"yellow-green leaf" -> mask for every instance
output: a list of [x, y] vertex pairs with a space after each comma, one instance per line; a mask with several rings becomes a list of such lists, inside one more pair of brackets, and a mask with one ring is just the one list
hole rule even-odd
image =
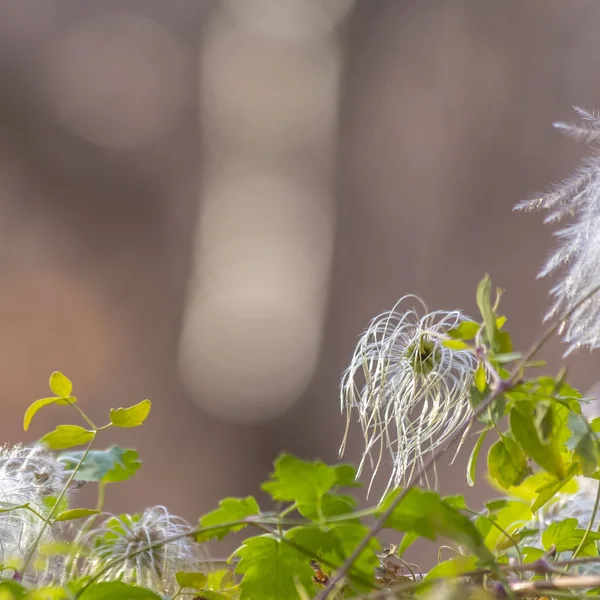
[[189, 588], [197, 590], [202, 590], [206, 586], [208, 579], [207, 575], [203, 573], [195, 572], [176, 572], [176, 580], [181, 588]]
[[468, 344], [461, 340], [451, 339], [453, 340], [446, 340], [442, 342], [442, 345], [450, 349], [457, 350], [465, 350], [471, 348]]
[[41, 442], [47, 445], [50, 449], [61, 450], [88, 443], [94, 438], [94, 432], [87, 430], [82, 427], [75, 425], [59, 425], [55, 430], [42, 437]]
[[111, 409], [110, 414], [110, 421], [114, 426], [127, 428], [136, 427], [142, 424], [145, 420], [150, 412], [151, 404], [150, 400], [145, 400], [128, 408]]
[[55, 521], [65, 521], [77, 519], [91, 516], [100, 513], [100, 511], [91, 509], [82, 508], [73, 509], [67, 510], [61, 513], [56, 517]]
[[53, 404], [60, 400], [65, 401], [59, 397], [49, 397], [36, 400], [30, 405], [26, 411], [24, 418], [23, 426], [25, 431], [27, 431], [35, 414], [42, 408], [51, 404]]
[[482, 363], [480, 363], [475, 373], [474, 379], [476, 387], [480, 393], [484, 392], [487, 384], [486, 379], [485, 369]]
[[63, 374], [57, 371], [51, 374], [50, 381], [50, 388], [53, 393], [62, 398], [66, 398], [70, 396], [73, 388], [71, 381]]

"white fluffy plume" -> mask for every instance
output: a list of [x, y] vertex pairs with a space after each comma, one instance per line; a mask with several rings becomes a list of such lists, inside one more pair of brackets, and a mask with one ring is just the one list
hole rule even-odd
[[[459, 311], [429, 313], [422, 300], [414, 296], [406, 296], [400, 300], [392, 310], [374, 319], [359, 341], [350, 365], [343, 376], [341, 388], [341, 402], [349, 423], [353, 414], [357, 415], [364, 434], [365, 449], [359, 468], [360, 473], [368, 456], [375, 476], [385, 451], [391, 456], [392, 471], [387, 488], [400, 485], [412, 477], [415, 468], [421, 465], [427, 453], [444, 444], [470, 415], [470, 390], [476, 365], [476, 358], [470, 351], [449, 349], [442, 343], [450, 338], [447, 331], [458, 326], [465, 318]], [[339, 453], [343, 453], [346, 440], [345, 436]]]
[[600, 295], [594, 292], [600, 285], [600, 118], [597, 114], [576, 108], [583, 121], [580, 125], [572, 125], [560, 122], [554, 124], [558, 129], [580, 141], [586, 142], [592, 146], [593, 152], [579, 167], [572, 176], [557, 185], [548, 193], [517, 205], [515, 210], [548, 210], [544, 223], [555, 223], [568, 219], [569, 223], [565, 225], [555, 233], [559, 241], [558, 246], [550, 256], [538, 277], [544, 277], [558, 272], [558, 281], [551, 291], [555, 302], [544, 319], [561, 318], [569, 313], [562, 330], [564, 339], [569, 345], [566, 355], [581, 347], [596, 348], [600, 346]]

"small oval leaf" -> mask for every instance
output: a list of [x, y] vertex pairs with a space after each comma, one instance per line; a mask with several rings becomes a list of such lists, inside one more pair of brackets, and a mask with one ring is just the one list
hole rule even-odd
[[470, 345], [461, 340], [450, 339], [452, 340], [443, 340], [442, 345], [450, 349], [455, 350], [463, 350], [470, 349]]
[[25, 431], [27, 431], [35, 414], [42, 408], [48, 405], [53, 404], [61, 398], [53, 397], [50, 397], [37, 400], [30, 405], [25, 413], [23, 426]]
[[53, 393], [62, 398], [66, 398], [70, 396], [73, 388], [71, 381], [63, 374], [57, 371], [51, 374], [50, 381], [50, 388]]
[[56, 450], [61, 450], [88, 443], [94, 438], [94, 432], [87, 430], [82, 427], [75, 425], [59, 425], [55, 430], [42, 437], [40, 441], [45, 444], [51, 449]]
[[110, 414], [110, 421], [114, 426], [127, 428], [140, 426], [144, 422], [150, 412], [151, 404], [150, 400], [147, 399], [131, 407], [127, 408], [111, 409]]
[[73, 509], [67, 510], [61, 513], [56, 517], [55, 521], [67, 521], [87, 517], [101, 513], [97, 510], [83, 508]]

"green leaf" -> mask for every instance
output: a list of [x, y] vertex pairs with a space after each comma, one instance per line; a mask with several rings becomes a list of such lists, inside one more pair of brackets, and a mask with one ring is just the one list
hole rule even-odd
[[416, 542], [419, 538], [418, 534], [411, 532], [407, 532], [403, 537], [397, 549], [396, 554], [401, 559], [403, 555], [410, 546]]
[[42, 437], [40, 441], [51, 449], [56, 450], [60, 450], [88, 443], [93, 439], [95, 435], [93, 431], [86, 430], [82, 427], [75, 425], [58, 425], [55, 430]]
[[[493, 558], [485, 546], [482, 537], [471, 520], [450, 505], [434, 492], [423, 492], [413, 487], [386, 520], [385, 527], [391, 528], [401, 532], [412, 532], [431, 540], [435, 540], [439, 536], [444, 536], [468, 548], [482, 560], [487, 561]], [[393, 490], [382, 502], [375, 515], [381, 517], [400, 492], [400, 490]]]
[[48, 587], [42, 588], [29, 591], [24, 598], [24, 600], [71, 600], [73, 596], [71, 592], [63, 588], [52, 586]]
[[568, 420], [568, 426], [572, 433], [571, 439], [569, 441], [569, 448], [573, 449], [581, 464], [583, 474], [588, 476], [593, 474], [596, 470], [598, 466], [600, 458], [600, 452], [596, 435], [591, 429], [585, 418], [581, 415], [570, 413]]
[[[503, 417], [506, 407], [506, 400], [504, 395], [500, 395], [499, 397], [495, 398], [489, 407], [482, 414], [478, 416], [478, 420], [485, 425], [494, 425]], [[486, 387], [483, 393], [477, 389], [477, 388], [474, 384], [471, 388], [470, 401], [471, 407], [475, 412], [481, 403], [487, 400], [489, 393], [489, 389]]]
[[240, 600], [284, 600], [297, 598], [297, 583], [303, 586], [312, 598], [315, 594], [315, 587], [312, 579], [314, 574], [309, 564], [309, 559], [288, 544], [278, 541], [270, 535], [247, 538], [241, 547], [236, 553], [240, 560], [236, 566], [235, 573], [243, 576], [239, 586], [241, 591]]
[[12, 600], [13, 598], [16, 600], [24, 597], [27, 591], [26, 588], [19, 583], [15, 581], [0, 581], [0, 600]]
[[505, 489], [512, 486], [519, 485], [532, 471], [527, 463], [527, 459], [516, 442], [507, 437], [504, 437], [496, 442], [490, 449], [488, 456], [488, 469], [489, 475], [499, 483]]
[[150, 400], [146, 399], [135, 405], [128, 408], [110, 409], [110, 420], [113, 425], [118, 427], [127, 428], [137, 427], [143, 423], [150, 412], [151, 404]]
[[485, 369], [483, 363], [479, 363], [479, 364], [475, 373], [474, 379], [475, 385], [477, 389], [480, 393], [484, 393], [487, 385]]
[[95, 510], [83, 508], [76, 508], [78, 509], [73, 509], [62, 512], [56, 517], [55, 521], [67, 521], [87, 517], [98, 514], [100, 514], [100, 510]]
[[450, 349], [457, 350], [466, 350], [472, 348], [468, 344], [463, 341], [459, 340], [452, 339], [450, 340], [443, 340], [442, 345]]
[[453, 558], [439, 563], [430, 570], [427, 574], [426, 579], [451, 578], [456, 578], [463, 574], [474, 570], [477, 564], [476, 557], [472, 556]]
[[470, 455], [467, 467], [467, 481], [469, 486], [473, 487], [475, 483], [477, 464], [478, 459], [482, 445], [489, 430], [486, 428], [480, 435]]
[[70, 396], [73, 388], [71, 381], [63, 374], [57, 371], [52, 373], [49, 383], [50, 389], [53, 393], [62, 398], [66, 398]]
[[62, 404], [75, 403], [77, 398], [70, 396], [66, 398], [56, 397], [51, 397], [39, 399], [32, 403], [28, 408], [25, 414], [23, 426], [25, 431], [27, 431], [35, 414], [42, 408], [51, 404]]
[[469, 340], [475, 338], [481, 326], [481, 325], [475, 322], [469, 321], [464, 321], [456, 327], [447, 331], [447, 335], [454, 339], [461, 340]]
[[477, 289], [476, 298], [477, 305], [483, 318], [484, 326], [488, 344], [493, 348], [496, 332], [496, 319], [491, 300], [491, 278], [486, 274], [484, 278], [480, 282]]
[[[566, 473], [564, 464], [561, 457], [561, 448], [558, 439], [553, 439], [546, 443], [541, 442], [534, 420], [536, 416], [535, 405], [531, 402], [519, 402], [510, 412], [510, 425], [511, 431], [516, 441], [526, 454], [530, 457], [541, 467], [559, 479], [563, 479]], [[550, 405], [547, 412], [551, 433], [552, 427], [552, 407]]]
[[592, 531], [586, 533], [585, 529], [578, 528], [578, 522], [576, 518], [567, 518], [562, 521], [551, 523], [545, 530], [542, 535], [542, 543], [545, 549], [549, 550], [551, 546], [555, 546], [557, 553], [575, 550], [579, 545], [585, 534], [586, 536], [586, 545], [594, 544], [600, 538], [600, 534]]
[[203, 573], [195, 572], [176, 572], [176, 580], [179, 585], [183, 588], [191, 588], [197, 590], [201, 590], [207, 585], [208, 579], [207, 575]]
[[270, 480], [262, 485], [262, 489], [270, 495], [275, 501], [296, 501], [298, 513], [312, 520], [320, 520], [326, 516], [323, 510], [323, 498], [325, 494], [338, 485], [339, 471], [319, 461], [311, 462], [304, 461], [288, 454], [283, 453], [275, 462], [275, 470]]
[[[69, 505], [68, 496], [64, 495], [60, 500], [58, 496], [50, 495], [52, 496], [44, 496], [42, 502], [43, 512], [47, 514], [53, 513], [54, 514], [59, 514], [68, 510], [69, 510]], [[55, 511], [55, 506], [58, 501], [58, 505]]]
[[554, 477], [536, 489], [537, 496], [531, 507], [531, 511], [534, 513], [542, 507], [548, 502], [562, 489], [568, 484], [579, 471], [578, 464], [574, 462], [567, 467], [565, 476], [562, 480]]
[[[358, 522], [347, 523], [336, 523], [326, 526], [318, 527], [300, 527], [290, 530], [285, 537], [299, 546], [311, 552], [313, 556], [321, 560], [325, 561], [335, 569], [340, 567], [348, 556], [352, 553], [368, 532], [368, 528]], [[374, 572], [379, 563], [376, 553], [381, 548], [377, 540], [371, 540], [368, 545], [360, 554], [354, 562], [349, 572], [354, 587], [362, 591], [369, 591], [374, 583]]]
[[79, 597], [78, 600], [162, 600], [160, 596], [150, 590], [125, 584], [121, 582], [101, 582], [94, 583], [87, 587]]
[[[226, 498], [220, 501], [218, 508], [200, 518], [200, 526], [206, 528], [214, 528], [207, 531], [201, 531], [196, 534], [196, 540], [200, 542], [209, 540], [215, 538], [221, 540], [229, 533], [241, 530], [247, 526], [247, 523], [230, 524], [230, 523], [244, 520], [249, 517], [259, 515], [260, 511], [259, 507], [255, 499], [251, 495], [244, 498]], [[215, 528], [212, 527], [223, 524], [223, 527]]]
[[[522, 353], [516, 352], [510, 352], [505, 352], [499, 353], [493, 355], [493, 360], [501, 364], [504, 364], [516, 361], [522, 359], [523, 356]], [[505, 335], [503, 333], [497, 335]]]
[[[89, 451], [80, 468], [73, 478], [77, 481], [113, 483], [124, 481], [132, 477], [139, 469], [141, 465], [138, 452], [134, 450], [112, 446], [105, 450], [93, 450]], [[83, 456], [83, 451], [60, 453], [58, 458], [65, 466], [66, 472], [72, 472]]]

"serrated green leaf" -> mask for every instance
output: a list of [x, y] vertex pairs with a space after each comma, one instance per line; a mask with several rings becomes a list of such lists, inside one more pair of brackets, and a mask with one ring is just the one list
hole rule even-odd
[[49, 383], [50, 389], [53, 393], [62, 398], [66, 398], [70, 396], [73, 388], [71, 381], [63, 374], [57, 371], [51, 374]]
[[[138, 452], [134, 450], [112, 446], [105, 450], [93, 450], [89, 451], [80, 468], [75, 475], [75, 481], [111, 483], [124, 481], [132, 477], [139, 469], [141, 465]], [[83, 452], [78, 451], [74, 452], [61, 453], [58, 458], [65, 466], [67, 472], [73, 471], [83, 456]]]
[[162, 600], [160, 596], [150, 590], [118, 582], [101, 582], [94, 583], [87, 587], [79, 597], [79, 600]]
[[312, 598], [315, 594], [315, 587], [312, 579], [314, 574], [309, 564], [308, 558], [286, 543], [280, 542], [270, 535], [247, 538], [235, 554], [240, 558], [234, 573], [243, 576], [239, 586], [241, 591], [239, 600], [277, 600], [292, 599], [297, 597], [297, 583], [303, 586]]
[[101, 514], [99, 510], [88, 509], [84, 508], [79, 508], [75, 509], [72, 509], [62, 512], [56, 517], [55, 521], [67, 521], [87, 517], [98, 514]]
[[[335, 569], [340, 567], [348, 556], [352, 553], [368, 532], [368, 527], [358, 522], [346, 523], [336, 523], [318, 528], [314, 527], [300, 527], [292, 529], [287, 533], [286, 538], [294, 542], [302, 548], [310, 551], [313, 556], [325, 561]], [[349, 572], [354, 587], [361, 591], [369, 591], [374, 583], [374, 570], [379, 563], [376, 554], [380, 547], [379, 543], [375, 540], [371, 540], [367, 548], [363, 550], [354, 562]]]
[[68, 404], [74, 404], [76, 401], [76, 397], [70, 396], [66, 398], [58, 397], [51, 397], [38, 399], [29, 406], [24, 416], [24, 421], [23, 426], [25, 431], [27, 431], [35, 414], [41, 409], [46, 406], [53, 404], [63, 405]]
[[[541, 467], [559, 479], [563, 479], [567, 473], [561, 455], [561, 447], [557, 438], [545, 443], [540, 440], [539, 431], [535, 424], [536, 412], [536, 406], [531, 402], [519, 402], [510, 412], [510, 427], [515, 440], [526, 454], [530, 457]], [[547, 413], [550, 417], [550, 430], [552, 430], [552, 407], [550, 406]]]
[[469, 340], [475, 338], [481, 326], [481, 325], [475, 322], [471, 321], [463, 321], [456, 327], [447, 331], [447, 335], [453, 339], [462, 340]]
[[[401, 532], [412, 532], [431, 540], [435, 540], [439, 536], [444, 536], [468, 548], [483, 561], [491, 560], [492, 556], [485, 546], [482, 537], [470, 519], [448, 504], [435, 492], [425, 492], [413, 487], [385, 521], [385, 527], [391, 528]], [[380, 518], [401, 491], [393, 490], [381, 503], [376, 514]]]
[[[260, 513], [260, 509], [255, 499], [251, 495], [245, 498], [226, 498], [220, 501], [218, 508], [200, 518], [200, 527], [212, 528], [209, 531], [200, 531], [195, 536], [196, 540], [200, 542], [209, 540], [215, 538], [221, 540], [229, 533], [241, 530], [247, 526], [246, 522], [232, 525], [230, 523], [244, 520], [248, 517], [255, 516]], [[218, 528], [213, 528], [215, 526], [222, 524], [225, 526]]]
[[479, 436], [477, 441], [469, 458], [467, 468], [467, 479], [468, 485], [472, 487], [475, 486], [477, 463], [481, 448], [489, 429], [485, 429]]
[[151, 408], [151, 401], [146, 399], [135, 405], [128, 408], [110, 409], [110, 421], [115, 426], [125, 428], [130, 428], [139, 426], [146, 420]]
[[197, 590], [201, 590], [206, 586], [208, 582], [208, 578], [206, 574], [198, 572], [176, 572], [176, 580], [181, 588], [189, 588]]
[[457, 350], [466, 350], [472, 348], [468, 344], [463, 341], [455, 339], [447, 340], [442, 341], [442, 345], [450, 349]]
[[297, 509], [300, 514], [312, 520], [320, 520], [325, 516], [323, 512], [323, 499], [324, 495], [338, 485], [338, 474], [335, 468], [318, 461], [308, 462], [284, 453], [275, 462], [275, 470], [270, 480], [262, 485], [262, 489], [270, 495], [275, 501], [293, 501], [297, 503]]
[[505, 488], [518, 485], [532, 472], [527, 462], [527, 458], [517, 443], [509, 438], [505, 437], [496, 442], [490, 449], [488, 456], [488, 471], [490, 476]]
[[576, 518], [567, 518], [561, 521], [552, 523], [545, 529], [542, 535], [542, 544], [547, 551], [555, 545], [557, 553], [575, 550], [579, 545], [585, 534], [586, 537], [586, 545], [594, 544], [600, 537], [598, 533], [591, 531], [586, 534], [586, 530], [578, 527], [578, 522]]
[[56, 450], [61, 450], [88, 443], [93, 439], [95, 435], [93, 431], [86, 430], [82, 427], [75, 425], [58, 425], [55, 430], [47, 434], [41, 438], [40, 442], [46, 445], [51, 449]]

